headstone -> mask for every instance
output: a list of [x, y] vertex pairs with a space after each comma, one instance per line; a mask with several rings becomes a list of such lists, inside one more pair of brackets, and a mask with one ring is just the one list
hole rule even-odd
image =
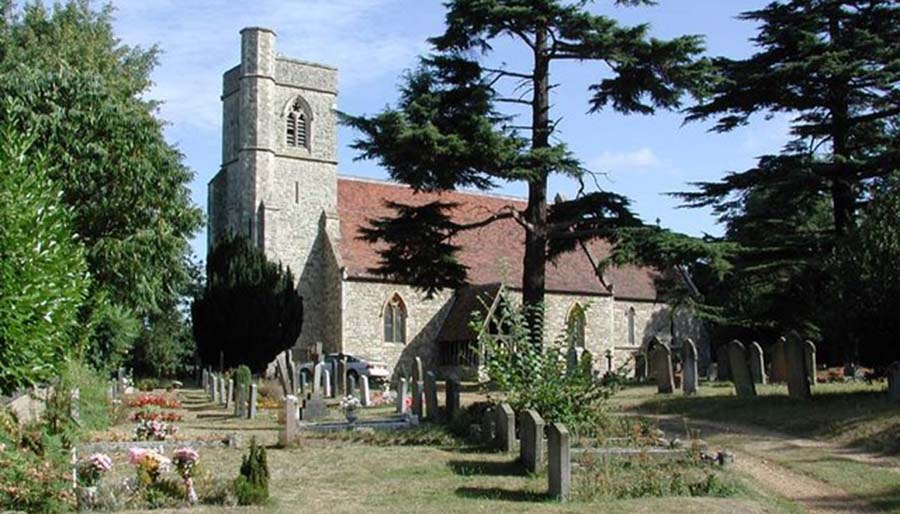
[[747, 360], [747, 354], [744, 345], [735, 339], [728, 344], [729, 358], [729, 365], [737, 396], [742, 398], [747, 397], [752, 397], [756, 395], [755, 387]]
[[781, 336], [773, 346], [771, 369], [769, 378], [772, 383], [785, 383], [788, 379], [788, 369], [786, 353], [786, 339]]
[[300, 365], [295, 365], [293, 373], [294, 380], [295, 394], [303, 395], [306, 391], [305, 390], [305, 376], [302, 369]]
[[900, 362], [895, 361], [888, 367], [887, 372], [888, 388], [887, 388], [889, 399], [896, 401], [900, 400]]
[[544, 458], [544, 428], [545, 424], [543, 420], [535, 410], [528, 409], [521, 412], [519, 416], [520, 438], [520, 459], [524, 466], [527, 472], [532, 473], [537, 472], [543, 464]]
[[807, 400], [811, 398], [809, 375], [806, 369], [807, 365], [807, 361], [804, 349], [804, 343], [800, 337], [796, 332], [792, 332], [788, 337], [785, 346], [785, 352], [788, 375], [787, 379], [788, 383], [789, 396], [796, 399]]
[[717, 370], [718, 370], [717, 376], [719, 381], [728, 381], [732, 379], [731, 374], [729, 358], [728, 345], [720, 345], [716, 351]]
[[406, 378], [401, 378], [399, 382], [396, 400], [396, 412], [404, 415], [407, 411], [406, 400], [408, 393], [408, 384]]
[[284, 357], [285, 361], [289, 387], [293, 394], [295, 394], [299, 384], [296, 380], [296, 373], [292, 357], [290, 350], [284, 350]]
[[279, 441], [282, 446], [286, 446], [291, 444], [295, 441], [297, 433], [297, 415], [298, 409], [296, 396], [291, 395], [287, 395], [285, 399], [285, 425], [279, 435], [280, 435]]
[[670, 394], [674, 392], [674, 376], [672, 364], [671, 351], [669, 347], [656, 339], [652, 346], [650, 353], [651, 353], [652, 366], [656, 380], [659, 394]]
[[817, 382], [816, 373], [817, 368], [816, 357], [816, 347], [814, 343], [806, 339], [803, 346], [804, 352], [805, 368], [807, 372], [810, 386], [815, 386]]
[[356, 378], [352, 375], [347, 375], [347, 381], [346, 396], [356, 396]]
[[496, 433], [497, 431], [496, 444], [498, 449], [503, 452], [511, 452], [514, 450], [516, 441], [515, 422], [515, 414], [509, 403], [502, 403], [496, 410]]
[[220, 400], [219, 390], [220, 392], [219, 382], [220, 380], [217, 374], [212, 374], [212, 378], [211, 382], [212, 388], [212, 400], [214, 404], [218, 404]]
[[236, 417], [243, 418], [248, 418], [249, 403], [249, 396], [250, 384], [240, 384], [236, 390], [235, 405], [236, 410], [235, 411]]
[[412, 387], [412, 413], [420, 419], [423, 419], [423, 405], [424, 385], [424, 381], [418, 380], [413, 382]]
[[750, 344], [748, 349], [749, 355], [750, 372], [754, 383], [757, 384], [766, 384], [767, 380], [765, 370], [764, 354], [760, 345], [755, 341]]
[[278, 377], [282, 390], [284, 396], [292, 395], [293, 391], [290, 384], [290, 373], [286, 365], [286, 360], [280, 356], [276, 360], [276, 374]]
[[414, 374], [413, 381], [424, 381], [424, 369], [421, 357], [416, 356], [414, 360]]
[[458, 414], [460, 409], [460, 382], [454, 379], [450, 379], [446, 381], [445, 400], [446, 417], [448, 422], [453, 421]]
[[227, 384], [226, 399], [225, 405], [227, 409], [231, 409], [233, 400], [235, 382], [233, 378], [229, 379]]
[[332, 383], [329, 370], [325, 369], [322, 371], [323, 375], [324, 397], [329, 398], [333, 398], [332, 389]]
[[318, 392], [322, 390], [323, 382], [323, 378], [324, 364], [320, 362], [314, 366], [313, 381], [312, 388], [313, 392]]
[[686, 339], [682, 348], [683, 355], [682, 360], [683, 364], [682, 381], [682, 390], [685, 395], [691, 395], [696, 394], [697, 390], [699, 377], [698, 370], [698, 356], [696, 346], [691, 339]]
[[219, 401], [220, 405], [226, 405], [227, 401], [227, 382], [224, 376], [220, 376], [219, 382], [220, 392], [219, 390], [220, 397]]
[[347, 358], [343, 357], [336, 363], [337, 369], [336, 381], [337, 389], [335, 394], [342, 397], [351, 395], [347, 390], [348, 378], [348, 368]]
[[298, 368], [298, 382], [300, 385], [300, 391], [303, 395], [307, 394], [309, 388], [309, 384], [307, 382], [307, 373], [304, 373], [303, 370]]
[[362, 375], [360, 378], [360, 402], [363, 407], [369, 407], [371, 404], [371, 396], [369, 382], [369, 377], [366, 375]]
[[431, 371], [425, 372], [425, 380], [424, 384], [425, 388], [425, 393], [426, 413], [427, 419], [435, 422], [439, 421], [439, 417], [438, 397], [436, 375]]
[[569, 433], [563, 424], [551, 423], [548, 429], [548, 488], [549, 495], [562, 501], [568, 499], [571, 486], [571, 467]]
[[202, 373], [202, 380], [201, 380], [203, 391], [208, 391], [209, 374], [207, 370], [203, 368]]
[[125, 394], [127, 385], [126, 386], [125, 368], [120, 366], [117, 370], [117, 387], [120, 394], [123, 395]]
[[249, 405], [249, 411], [248, 415], [249, 419], [255, 419], [257, 414], [257, 406], [258, 388], [257, 384], [250, 384]]
[[328, 412], [328, 409], [324, 399], [319, 393], [313, 393], [306, 396], [300, 409], [299, 418], [303, 421], [309, 421], [321, 418], [326, 416]]

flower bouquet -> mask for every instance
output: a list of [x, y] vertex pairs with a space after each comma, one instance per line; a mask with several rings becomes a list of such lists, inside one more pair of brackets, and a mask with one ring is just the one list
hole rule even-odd
[[361, 406], [360, 400], [354, 396], [347, 396], [341, 400], [340, 405], [349, 423], [355, 423], [358, 418], [357, 411]]
[[197, 464], [199, 460], [199, 454], [196, 450], [185, 447], [175, 451], [172, 461], [177, 471], [184, 481], [185, 489], [185, 496], [188, 502], [192, 504], [197, 502], [197, 495], [193, 485], [193, 478]]
[[134, 430], [134, 440], [141, 441], [162, 441], [169, 437], [173, 437], [178, 430], [175, 426], [167, 422], [156, 420], [141, 420]]
[[104, 474], [108, 473], [112, 468], [112, 460], [108, 455], [100, 453], [95, 453], [84, 459], [78, 464], [76, 470], [79, 487], [77, 497], [79, 504], [87, 508], [91, 508], [96, 503], [96, 498], [97, 488]]
[[153, 450], [138, 448], [131, 448], [129, 451], [129, 460], [136, 468], [138, 485], [142, 487], [151, 485], [156, 483], [163, 472], [167, 471], [171, 461], [161, 454]]

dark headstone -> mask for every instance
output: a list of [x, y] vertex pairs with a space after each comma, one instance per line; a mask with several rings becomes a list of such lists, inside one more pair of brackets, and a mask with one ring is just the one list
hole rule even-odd
[[521, 412], [519, 416], [520, 438], [520, 459], [524, 466], [527, 472], [533, 473], [539, 470], [544, 461], [544, 421], [536, 411], [528, 409]]
[[788, 387], [790, 397], [797, 399], [806, 400], [811, 398], [809, 375], [807, 371], [807, 361], [805, 353], [804, 342], [796, 332], [792, 332], [788, 337], [785, 346], [785, 351], [788, 375]]
[[671, 351], [669, 347], [661, 342], [657, 339], [653, 343], [650, 351], [652, 363], [652, 367], [654, 372], [659, 394], [670, 394], [674, 392], [674, 375], [672, 363]]
[[736, 391], [737, 397], [752, 397], [756, 395], [755, 387], [747, 360], [747, 354], [743, 344], [736, 340], [729, 343], [728, 347], [729, 355], [729, 363], [733, 381]]
[[691, 339], [686, 339], [682, 348], [683, 354], [682, 360], [683, 364], [682, 381], [682, 390], [685, 395], [692, 395], [697, 393], [699, 376], [698, 371], [698, 356], [696, 346]]
[[460, 407], [460, 383], [454, 379], [450, 379], [446, 381], [445, 402], [446, 414], [448, 422], [454, 420], [457, 415], [458, 415]]
[[772, 383], [785, 383], [788, 379], [788, 369], [786, 351], [786, 340], [784, 337], [780, 337], [773, 346], [772, 351], [772, 357], [771, 370], [769, 378]]
[[565, 426], [557, 423], [551, 423], [548, 429], [548, 492], [551, 497], [564, 501], [568, 499], [571, 487], [571, 466], [569, 433]]
[[755, 384], [765, 384], [767, 383], [765, 371], [764, 354], [760, 345], [754, 341], [748, 346], [748, 353], [751, 376]]

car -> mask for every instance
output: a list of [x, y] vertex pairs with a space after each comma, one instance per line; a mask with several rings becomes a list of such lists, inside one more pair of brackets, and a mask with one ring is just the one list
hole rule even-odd
[[[390, 372], [386, 363], [375, 361], [371, 361], [363, 357], [356, 356], [339, 353], [329, 353], [324, 356], [325, 369], [332, 373], [336, 370], [338, 362], [345, 358], [347, 359], [348, 371], [348, 377], [353, 377], [358, 384], [361, 376], [367, 376], [371, 380], [384, 380], [390, 377]], [[313, 379], [314, 362], [308, 362], [300, 364], [300, 372], [305, 378], [308, 383]]]

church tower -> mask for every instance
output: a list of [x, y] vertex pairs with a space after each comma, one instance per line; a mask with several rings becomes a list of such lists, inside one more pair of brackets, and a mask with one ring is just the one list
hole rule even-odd
[[219, 238], [230, 233], [242, 234], [262, 248], [270, 259], [289, 267], [293, 273], [304, 301], [304, 323], [299, 345], [306, 348], [321, 340], [331, 349], [338, 344], [340, 328], [330, 327], [328, 322], [333, 318], [332, 291], [340, 288], [336, 246], [340, 238], [337, 214], [337, 70], [332, 67], [276, 56], [276, 35], [272, 30], [254, 27], [241, 30], [241, 63], [223, 74], [223, 137], [221, 169], [209, 184], [209, 248]]

